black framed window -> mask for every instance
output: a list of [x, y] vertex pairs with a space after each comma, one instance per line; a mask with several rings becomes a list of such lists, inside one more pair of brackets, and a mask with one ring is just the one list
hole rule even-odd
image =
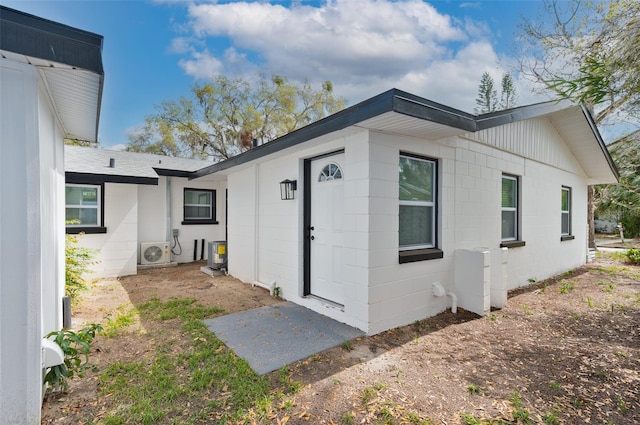
[[520, 179], [516, 176], [503, 174], [501, 188], [501, 247], [513, 248], [526, 245], [524, 241], [519, 240], [521, 234], [520, 221]]
[[217, 224], [216, 217], [216, 190], [200, 189], [184, 188], [184, 201], [183, 214], [184, 220], [181, 224]]
[[518, 239], [519, 222], [518, 218], [519, 212], [518, 210], [519, 182], [517, 177], [508, 175], [502, 175], [501, 205], [501, 216], [502, 220], [501, 231], [501, 235], [502, 241], [513, 241]]
[[561, 240], [567, 240], [572, 239], [571, 234], [572, 228], [571, 223], [572, 219], [572, 195], [570, 187], [562, 186], [561, 191]]
[[92, 184], [72, 184], [70, 183], [65, 185], [65, 213], [66, 229], [67, 233], [105, 233], [107, 229], [103, 227], [104, 214], [103, 210], [104, 204], [104, 186]]
[[437, 248], [437, 213], [438, 209], [437, 200], [437, 160], [404, 153], [401, 153], [399, 159], [399, 259], [401, 263], [439, 258], [443, 257], [442, 251]]

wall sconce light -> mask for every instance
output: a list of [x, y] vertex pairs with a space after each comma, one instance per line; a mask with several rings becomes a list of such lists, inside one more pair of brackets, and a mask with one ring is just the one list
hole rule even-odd
[[294, 193], [297, 189], [297, 180], [292, 180], [287, 179], [281, 182], [280, 181], [281, 200], [290, 200], [294, 199]]

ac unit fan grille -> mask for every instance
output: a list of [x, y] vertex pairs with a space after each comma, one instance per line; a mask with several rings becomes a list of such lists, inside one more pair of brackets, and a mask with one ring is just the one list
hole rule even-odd
[[157, 262], [162, 258], [163, 254], [163, 252], [161, 248], [157, 246], [151, 246], [147, 248], [146, 248], [144, 252], [144, 257], [148, 262], [153, 263]]

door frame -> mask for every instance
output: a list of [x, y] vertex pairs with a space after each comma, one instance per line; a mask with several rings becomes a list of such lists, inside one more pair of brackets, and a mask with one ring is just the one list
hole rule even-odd
[[309, 158], [304, 159], [303, 168], [304, 187], [303, 188], [303, 236], [304, 240], [303, 247], [303, 296], [307, 296], [311, 295], [311, 241], [310, 237], [311, 215], [312, 185], [311, 166], [313, 161], [343, 153], [346, 152], [344, 148], [329, 152]]

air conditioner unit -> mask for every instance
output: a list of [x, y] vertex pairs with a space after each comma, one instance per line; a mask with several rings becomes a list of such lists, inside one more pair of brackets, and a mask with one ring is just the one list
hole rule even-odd
[[167, 242], [149, 242], [145, 243], [141, 243], [141, 265], [161, 264], [170, 262], [170, 244]]

